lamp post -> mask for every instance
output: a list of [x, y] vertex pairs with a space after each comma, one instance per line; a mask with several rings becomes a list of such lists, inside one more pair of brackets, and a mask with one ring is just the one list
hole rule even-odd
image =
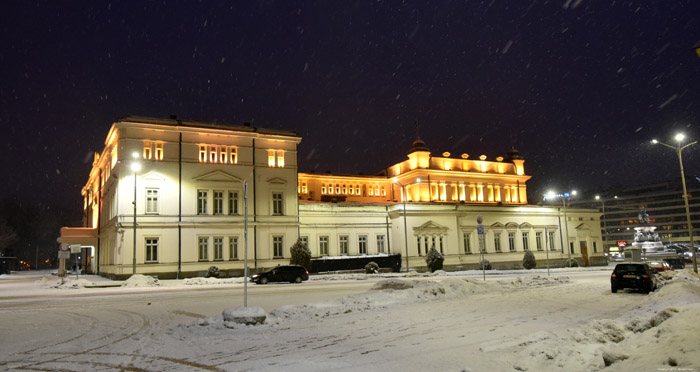
[[599, 195], [595, 195], [595, 200], [600, 200], [602, 204], [603, 222], [603, 241], [604, 245], [603, 249], [604, 253], [607, 246], [607, 229], [606, 225], [605, 206], [605, 199], [601, 199]]
[[398, 180], [394, 178], [393, 183], [399, 185], [402, 189], [403, 212], [404, 226], [405, 243], [406, 263], [406, 272], [410, 271], [409, 270], [408, 244], [407, 233], [407, 229], [406, 206], [406, 200], [407, 196], [406, 191], [406, 186], [398, 181]]
[[135, 160], [139, 157], [139, 155], [136, 151], [131, 155], [134, 159], [130, 166], [130, 167], [133, 172], [134, 182], [134, 188], [133, 211], [133, 252], [132, 275], [136, 273], [136, 246], [137, 212], [137, 207], [136, 203], [137, 199], [137, 174], [141, 169], [141, 163]]
[[564, 216], [564, 229], [566, 237], [566, 246], [564, 243], [563, 238], [560, 233], [560, 239], [562, 239], [562, 249], [566, 248], [568, 255], [568, 263], [572, 262], [571, 261], [571, 250], [569, 246], [568, 227], [568, 221], [566, 213], [566, 200], [571, 198], [571, 196], [575, 196], [577, 193], [574, 189], [570, 192], [566, 192], [562, 194], [556, 194], [552, 191], [549, 191], [545, 196], [545, 200], [550, 199], [555, 199], [559, 198], [562, 199], [563, 212]]
[[682, 157], [682, 150], [697, 143], [697, 141], [694, 141], [683, 146], [681, 146], [681, 142], [686, 138], [682, 133], [678, 133], [674, 138], [676, 141], [676, 146], [672, 146], [654, 139], [652, 141], [653, 144], [659, 144], [669, 148], [675, 151], [678, 157], [680, 166], [684, 202], [687, 221], [687, 225], [689, 236], [690, 249], [693, 256], [693, 269], [696, 274], [698, 272], [697, 265], [697, 255], [695, 251], [693, 233], [688, 200], [688, 195], [686, 187]]

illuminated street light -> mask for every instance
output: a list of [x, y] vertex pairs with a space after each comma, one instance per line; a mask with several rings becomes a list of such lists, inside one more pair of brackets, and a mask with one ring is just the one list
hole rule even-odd
[[572, 263], [571, 262], [571, 248], [569, 247], [568, 226], [568, 222], [566, 212], [566, 200], [577, 194], [577, 190], [573, 190], [570, 192], [566, 192], [562, 194], [557, 194], [553, 191], [549, 191], [545, 196], [545, 200], [551, 200], [559, 198], [562, 200], [564, 219], [566, 238], [566, 245], [565, 245], [561, 230], [561, 222], [560, 225], [560, 239], [562, 246], [562, 250], [566, 247], [568, 254], [568, 264]]
[[697, 143], [696, 140], [681, 147], [681, 143], [685, 138], [684, 134], [678, 133], [674, 138], [677, 142], [676, 147], [653, 139], [652, 144], [659, 144], [669, 148], [675, 151], [678, 157], [680, 166], [681, 176], [683, 191], [683, 196], [685, 207], [689, 237], [690, 250], [693, 256], [693, 269], [696, 274], [698, 272], [697, 263], [697, 255], [695, 250], [692, 226], [688, 200], [688, 195], [686, 187], [682, 157], [682, 150]]
[[598, 195], [596, 195], [595, 198], [596, 201], [601, 201], [602, 205], [603, 222], [603, 226], [604, 234], [603, 232], [604, 252], [606, 247], [608, 247], [607, 236], [607, 230], [605, 214], [605, 199], [603, 199]]
[[409, 270], [409, 264], [408, 247], [407, 230], [406, 207], [406, 201], [407, 197], [406, 190], [406, 186], [401, 183], [396, 179], [394, 178], [393, 183], [400, 186], [402, 189], [403, 212], [404, 226], [405, 243], [406, 263], [406, 272], [410, 271]]
[[[133, 211], [133, 254], [132, 275], [136, 273], [136, 248], [137, 210], [136, 202], [137, 200], [137, 174], [141, 169], [141, 163], [135, 160], [135, 161], [131, 163], [130, 167], [134, 174], [134, 188]], [[139, 156], [138, 152], [133, 152], [132, 157], [137, 160]]]

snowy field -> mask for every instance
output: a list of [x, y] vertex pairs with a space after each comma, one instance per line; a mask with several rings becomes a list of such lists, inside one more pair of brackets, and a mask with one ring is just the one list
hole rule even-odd
[[[542, 270], [491, 273], [485, 282], [478, 272], [441, 273], [437, 275], [397, 274], [377, 276], [355, 275], [320, 275], [301, 285], [249, 286], [256, 291], [293, 292], [303, 302], [305, 292], [354, 281], [366, 285], [350, 296], [257, 310], [266, 314], [265, 323], [253, 326], [223, 320], [222, 312], [240, 313], [239, 308], [225, 307], [216, 294], [228, 293], [213, 287], [241, 289], [241, 279], [190, 279], [179, 281], [162, 281], [140, 276], [116, 283], [94, 276], [74, 278], [59, 286], [56, 277], [25, 274], [0, 277], [0, 370], [25, 371], [466, 371], [629, 371], [700, 370], [700, 277], [688, 270], [669, 276], [660, 290], [647, 295], [628, 291], [612, 294], [609, 288], [609, 267], [594, 271], [553, 271], [551, 278]], [[121, 285], [116, 288], [94, 288], [104, 284]]]

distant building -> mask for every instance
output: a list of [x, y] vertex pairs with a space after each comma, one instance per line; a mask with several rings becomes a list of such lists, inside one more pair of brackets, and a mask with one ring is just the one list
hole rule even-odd
[[[576, 206], [584, 208], [596, 208], [602, 213], [601, 224], [603, 231], [603, 239], [606, 243], [606, 250], [631, 244], [634, 240], [635, 227], [640, 225], [639, 217], [639, 211], [644, 208], [649, 216], [649, 223], [657, 227], [656, 231], [664, 243], [683, 242], [688, 244], [689, 238], [685, 206], [683, 198], [682, 181], [678, 178], [664, 182], [638, 186], [620, 187], [612, 188], [606, 191], [600, 200], [591, 200], [575, 202]], [[695, 240], [698, 241], [700, 230], [700, 183], [695, 177], [686, 177], [686, 185], [689, 196], [688, 200]]]
[[[514, 149], [506, 157], [488, 160], [484, 154], [472, 160], [466, 153], [456, 158], [447, 153], [434, 157], [421, 139], [415, 141], [404, 162], [389, 166], [375, 176], [298, 173], [297, 146], [302, 140], [294, 132], [177, 120], [127, 117], [112, 124], [102, 152], [95, 155], [92, 171], [83, 190], [85, 227], [63, 228], [58, 242], [83, 246], [83, 267], [106, 276], [124, 278], [136, 273], [157, 275], [162, 278], [200, 276], [211, 266], [217, 266], [224, 275], [240, 275], [243, 271], [245, 187], [247, 183], [249, 268], [258, 269], [289, 263], [291, 245], [299, 238], [309, 246], [314, 257], [358, 256], [395, 253], [408, 254], [410, 268], [425, 269], [424, 255], [432, 247], [444, 253], [446, 269], [477, 268], [480, 259], [476, 216], [482, 216], [486, 257], [495, 268], [519, 268], [525, 249], [534, 251], [541, 267], [548, 256], [553, 266], [561, 266], [569, 256], [586, 265], [604, 263], [599, 217], [601, 213], [591, 209], [566, 209], [574, 223], [562, 224], [560, 208], [527, 205], [524, 161]], [[132, 163], [138, 163], [141, 169], [131, 170]]]

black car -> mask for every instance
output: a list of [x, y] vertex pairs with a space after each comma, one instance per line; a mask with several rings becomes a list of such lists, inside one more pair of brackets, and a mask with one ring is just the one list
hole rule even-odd
[[287, 265], [283, 266], [279, 266], [261, 273], [255, 274], [251, 277], [251, 281], [260, 284], [266, 284], [269, 282], [281, 282], [300, 283], [305, 280], [309, 280], [308, 271], [303, 266], [293, 265]]
[[662, 260], [666, 262], [675, 270], [681, 270], [685, 268], [685, 264], [682, 259], [678, 258], [666, 258]]
[[620, 289], [626, 289], [626, 288], [639, 290], [645, 293], [649, 293], [657, 288], [657, 275], [656, 271], [644, 263], [622, 263], [617, 264], [611, 275], [611, 289], [612, 293], [616, 293]]

